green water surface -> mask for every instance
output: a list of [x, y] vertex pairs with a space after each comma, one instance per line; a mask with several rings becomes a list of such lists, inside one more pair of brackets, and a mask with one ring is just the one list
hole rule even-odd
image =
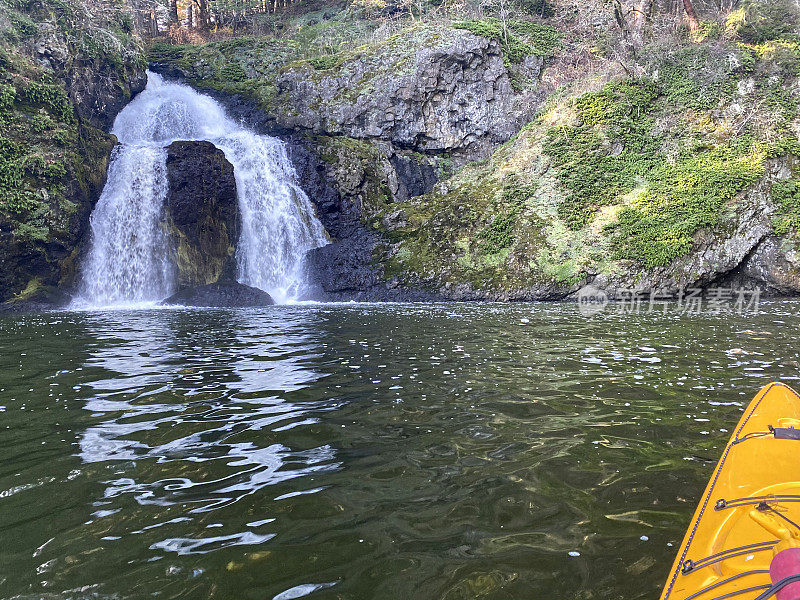
[[792, 385], [800, 373], [797, 339], [800, 302], [762, 303], [760, 314], [602, 314], [587, 320], [573, 304], [309, 305], [236, 310], [166, 310], [0, 315], [0, 598], [215, 598], [227, 600], [348, 599], [641, 599], [657, 597], [697, 499], [744, 405], [768, 380], [781, 379]]

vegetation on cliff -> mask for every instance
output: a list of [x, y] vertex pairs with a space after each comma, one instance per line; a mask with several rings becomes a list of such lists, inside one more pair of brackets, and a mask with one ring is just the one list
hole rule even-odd
[[72, 257], [80, 241], [91, 206], [102, 184], [113, 138], [102, 131], [114, 115], [102, 115], [103, 95], [110, 95], [103, 82], [113, 89], [110, 102], [119, 107], [131, 97], [128, 81], [144, 68], [141, 51], [132, 35], [130, 14], [125, 11], [76, 1], [54, 0], [1, 0], [0, 5], [0, 223], [0, 250], [4, 255], [4, 273], [0, 281], [0, 300], [16, 293], [32, 294], [42, 284], [53, 286], [73, 272]]
[[[742, 203], [753, 201], [742, 194], [764, 178], [768, 161], [800, 154], [797, 79], [800, 69], [797, 29], [784, 24], [796, 22], [800, 11], [791, 2], [778, 11], [770, 3], [745, 2], [721, 23], [705, 23], [700, 33], [677, 30], [637, 49], [637, 74], [620, 77], [577, 79], [552, 96], [541, 114], [485, 164], [469, 166], [430, 195], [418, 198], [403, 208], [408, 224], [389, 233], [395, 243], [388, 253], [391, 273], [406, 281], [438, 288], [465, 284], [494, 296], [525, 295], [531, 288], [564, 294], [596, 273], [636, 282], [638, 274], [673, 265], [696, 248], [699, 231], [715, 232], [723, 239]], [[776, 210], [775, 233], [780, 236], [798, 230], [798, 199], [795, 179], [772, 183], [772, 200], [763, 207], [765, 211]], [[589, 85], [598, 91], [580, 93]]]
[[[766, 234], [778, 238], [784, 251], [793, 249], [800, 224], [796, 166], [800, 131], [800, 8], [796, 0], [687, 1], [677, 5], [657, 0], [534, 0], [386, 2], [382, 0], [245, 3], [235, 10], [230, 3], [139, 0], [135, 14], [149, 13], [155, 31], [169, 33], [149, 43], [149, 63], [200, 88], [242, 99], [278, 132], [291, 132], [313, 155], [342, 201], [380, 241], [369, 255], [390, 286], [423, 288], [452, 297], [526, 298], [563, 297], [597, 276], [624, 286], [642, 282], [672, 289], [719, 280], [754, 251]], [[80, 142], [92, 132], [67, 71], [40, 52], [42, 23], [102, 68], [130, 72], [136, 59], [129, 12], [104, 12], [103, 27], [88, 36], [46, 2], [28, 6], [7, 5], [6, 63], [0, 106], [9, 123], [2, 181], [8, 189], [3, 215], [17, 239], [50, 239], [58, 216], [69, 213], [68, 182], [85, 180]], [[800, 279], [800, 264], [787, 268]]]

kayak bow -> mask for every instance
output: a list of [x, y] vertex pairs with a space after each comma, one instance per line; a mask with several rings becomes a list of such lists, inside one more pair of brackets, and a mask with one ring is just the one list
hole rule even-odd
[[760, 390], [746, 409], [723, 453], [705, 490], [681, 545], [660, 600], [720, 600], [727, 598], [746, 600], [773, 598], [780, 600], [800, 600], [800, 396], [789, 387], [780, 383], [771, 383]]

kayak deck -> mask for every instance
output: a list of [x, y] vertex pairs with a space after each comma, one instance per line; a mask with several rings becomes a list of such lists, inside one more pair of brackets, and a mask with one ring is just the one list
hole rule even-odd
[[751, 517], [751, 511], [758, 510], [796, 530], [795, 524], [800, 523], [800, 396], [785, 384], [772, 383], [762, 388], [746, 409], [720, 459], [692, 519], [667, 580], [660, 600], [712, 600], [726, 598], [753, 600], [770, 587], [769, 568], [774, 546], [780, 541]]

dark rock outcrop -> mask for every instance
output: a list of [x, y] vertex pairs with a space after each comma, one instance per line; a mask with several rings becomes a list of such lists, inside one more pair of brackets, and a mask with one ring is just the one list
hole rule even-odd
[[174, 305], [208, 307], [259, 307], [275, 304], [270, 295], [262, 290], [235, 282], [229, 281], [200, 286], [183, 288], [162, 302], [163, 305]]
[[382, 265], [373, 259], [382, 242], [381, 235], [369, 225], [385, 208], [395, 202], [397, 180], [392, 160], [403, 161], [409, 170], [408, 185], [432, 185], [428, 178], [431, 168], [425, 163], [419, 165], [412, 157], [392, 152], [391, 148], [381, 148], [370, 142], [318, 136], [289, 138], [289, 155], [295, 167], [300, 185], [316, 206], [318, 217], [332, 238], [331, 243], [308, 253], [306, 266], [309, 285], [305, 298], [318, 300], [400, 301], [405, 300], [428, 300], [436, 297], [424, 291], [408, 289], [386, 280]]
[[167, 149], [167, 170], [169, 190], [166, 202], [166, 217], [167, 225], [174, 238], [175, 255], [174, 260], [177, 267], [179, 286], [201, 286], [222, 281], [233, 282], [236, 274], [235, 249], [240, 233], [240, 220], [233, 165], [225, 158], [224, 153], [209, 142], [195, 141], [179, 141], [171, 144]]
[[[147, 79], [140, 58], [143, 49], [134, 41], [125, 46], [115, 40], [106, 42], [116, 46], [113, 51], [93, 56], [85, 47], [77, 47], [70, 36], [64, 36], [63, 25], [51, 21], [39, 24], [41, 34], [32, 47], [32, 53], [35, 60], [44, 67], [52, 71], [64, 82], [78, 117], [84, 122], [105, 131], [110, 130], [116, 115], [134, 96], [144, 89]], [[105, 20], [114, 19], [113, 10], [92, 7], [91, 12], [76, 10], [70, 17], [73, 21], [70, 26], [91, 32], [103, 25]], [[76, 8], [82, 5], [76, 1]]]

